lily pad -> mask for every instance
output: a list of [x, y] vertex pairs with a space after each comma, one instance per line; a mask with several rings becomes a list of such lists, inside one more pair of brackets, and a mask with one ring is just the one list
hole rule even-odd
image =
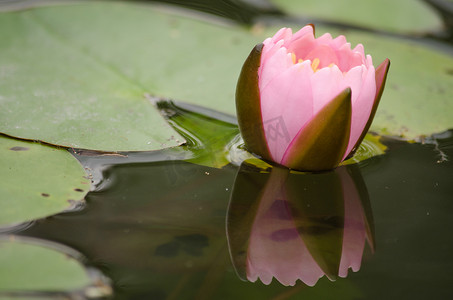
[[[110, 151], [154, 150], [179, 145], [175, 140], [179, 137], [163, 119], [144, 96], [147, 88], [129, 77], [125, 72], [81, 45], [74, 42], [71, 36], [58, 32], [57, 28], [61, 26], [76, 29], [83, 36], [89, 35], [93, 38], [91, 46], [107, 52], [120, 44], [125, 46], [123, 55], [114, 59], [121, 60], [126, 56], [134, 56], [135, 45], [131, 45], [124, 39], [127, 35], [143, 39], [142, 30], [135, 30], [127, 26], [121, 34], [114, 36], [114, 41], [109, 39], [116, 29], [106, 30], [96, 26], [98, 18], [104, 16], [105, 25], [116, 24], [120, 27], [121, 16], [111, 14], [102, 8], [115, 7], [120, 11], [116, 5], [101, 4], [93, 6], [99, 9], [90, 21], [88, 12], [92, 12], [91, 6], [66, 6], [0, 14], [0, 50], [2, 54], [0, 58], [0, 131], [6, 134], [26, 139], [41, 140], [48, 143], [70, 147]], [[143, 41], [140, 47], [146, 47], [147, 53], [157, 59], [152, 50], [156, 46]], [[49, 16], [63, 17], [63, 23], [58, 23]], [[134, 17], [125, 11], [124, 16]], [[145, 14], [142, 19], [154, 16]], [[81, 25], [87, 21], [88, 28]], [[153, 68], [153, 62], [146, 67]], [[140, 57], [145, 61], [148, 57]], [[154, 30], [155, 35], [160, 31]]]
[[242, 64], [242, 55], [254, 41], [250, 34], [241, 28], [215, 25], [181, 16], [160, 12], [151, 5], [144, 5], [117, 3], [84, 3], [84, 4], [37, 8], [19, 12], [0, 13], [0, 50], [2, 54], [0, 61], [0, 120], [0, 131], [9, 135], [27, 139], [38, 139], [50, 143], [71, 147], [110, 151], [154, 150], [179, 145], [183, 140], [160, 116], [144, 95], [148, 92], [154, 95], [186, 100], [200, 104], [207, 103], [220, 110], [233, 106], [236, 76]]
[[89, 285], [90, 279], [84, 267], [75, 260], [65, 254], [52, 249], [28, 243], [18, 242], [13, 239], [9, 241], [0, 240], [0, 294], [15, 292], [58, 292], [70, 291], [83, 288]]
[[392, 0], [367, 1], [349, 0], [336, 1], [324, 0], [307, 0], [303, 1], [289, 0], [269, 0], [273, 3], [290, 14], [295, 14], [302, 15], [312, 22], [312, 18], [320, 19], [325, 21], [334, 22], [377, 30], [381, 30], [400, 33], [413, 33], [417, 34], [442, 30], [443, 26], [441, 17], [428, 4], [418, 0], [400, 0], [396, 1]]
[[51, 215], [73, 206], [78, 201], [82, 200], [90, 189], [90, 181], [82, 167], [74, 157], [65, 150], [30, 142], [21, 141], [0, 136], [0, 226], [22, 222]]

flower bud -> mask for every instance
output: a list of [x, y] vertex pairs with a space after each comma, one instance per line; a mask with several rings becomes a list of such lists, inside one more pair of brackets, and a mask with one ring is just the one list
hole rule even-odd
[[365, 55], [363, 47], [360, 43], [353, 50], [343, 35], [334, 39], [327, 33], [318, 38], [314, 38], [314, 28], [309, 24], [293, 35], [290, 28], [282, 28], [274, 36], [255, 46], [244, 64], [237, 84], [236, 101], [238, 123], [247, 149], [262, 158], [290, 168], [305, 171], [321, 171], [335, 168], [346, 158], [353, 155], [363, 139], [370, 126], [383, 91], [390, 62], [387, 58], [375, 69], [370, 55]]

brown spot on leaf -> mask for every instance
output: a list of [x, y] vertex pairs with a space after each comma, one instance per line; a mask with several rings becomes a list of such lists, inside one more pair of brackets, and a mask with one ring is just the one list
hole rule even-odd
[[84, 190], [79, 188], [75, 188], [74, 191], [79, 192], [83, 192]]
[[26, 151], [30, 149], [26, 147], [25, 147], [16, 146], [11, 148], [8, 150], [17, 151]]
[[448, 75], [452, 75], [453, 77], [453, 69], [447, 69], [446, 72]]
[[50, 195], [47, 193], [41, 193], [41, 196], [45, 197], [49, 197]]

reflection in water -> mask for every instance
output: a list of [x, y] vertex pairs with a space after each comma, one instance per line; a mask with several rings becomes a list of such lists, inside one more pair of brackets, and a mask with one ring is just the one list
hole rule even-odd
[[339, 167], [335, 171], [315, 174], [294, 173], [282, 168], [273, 168], [270, 173], [263, 173], [252, 166], [243, 163], [238, 173], [229, 206], [227, 221], [227, 231], [230, 254], [236, 270], [240, 278], [254, 282], [259, 278], [264, 284], [270, 284], [274, 276], [283, 285], [295, 285], [298, 279], [310, 286], [315, 285], [319, 278], [325, 275], [332, 281], [338, 277], [347, 277], [349, 267], [355, 272], [359, 270], [366, 240], [374, 251], [374, 233], [372, 216], [367, 191], [359, 170], [355, 165]]

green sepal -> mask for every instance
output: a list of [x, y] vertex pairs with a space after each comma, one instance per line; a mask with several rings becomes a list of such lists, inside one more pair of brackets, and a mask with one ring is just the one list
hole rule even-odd
[[262, 119], [260, 95], [258, 80], [258, 70], [260, 66], [262, 50], [265, 44], [261, 43], [254, 47], [243, 65], [238, 81], [236, 91], [236, 106], [238, 123], [246, 148], [251, 152], [258, 155], [267, 160], [272, 160], [266, 141]]
[[387, 76], [390, 65], [390, 59], [385, 59], [377, 68], [375, 72], [376, 92], [375, 98], [373, 104], [370, 116], [361, 134], [360, 138], [359, 138], [349, 154], [348, 154], [346, 159], [351, 158], [355, 153], [359, 147], [366, 135], [371, 125], [378, 107], [384, 89]]
[[351, 96], [351, 89], [346, 87], [340, 94], [327, 104], [311, 119], [307, 125], [300, 130], [289, 146], [282, 160], [282, 164], [292, 169], [307, 171], [321, 171], [333, 169], [341, 162], [348, 145], [350, 133], [352, 111]]

